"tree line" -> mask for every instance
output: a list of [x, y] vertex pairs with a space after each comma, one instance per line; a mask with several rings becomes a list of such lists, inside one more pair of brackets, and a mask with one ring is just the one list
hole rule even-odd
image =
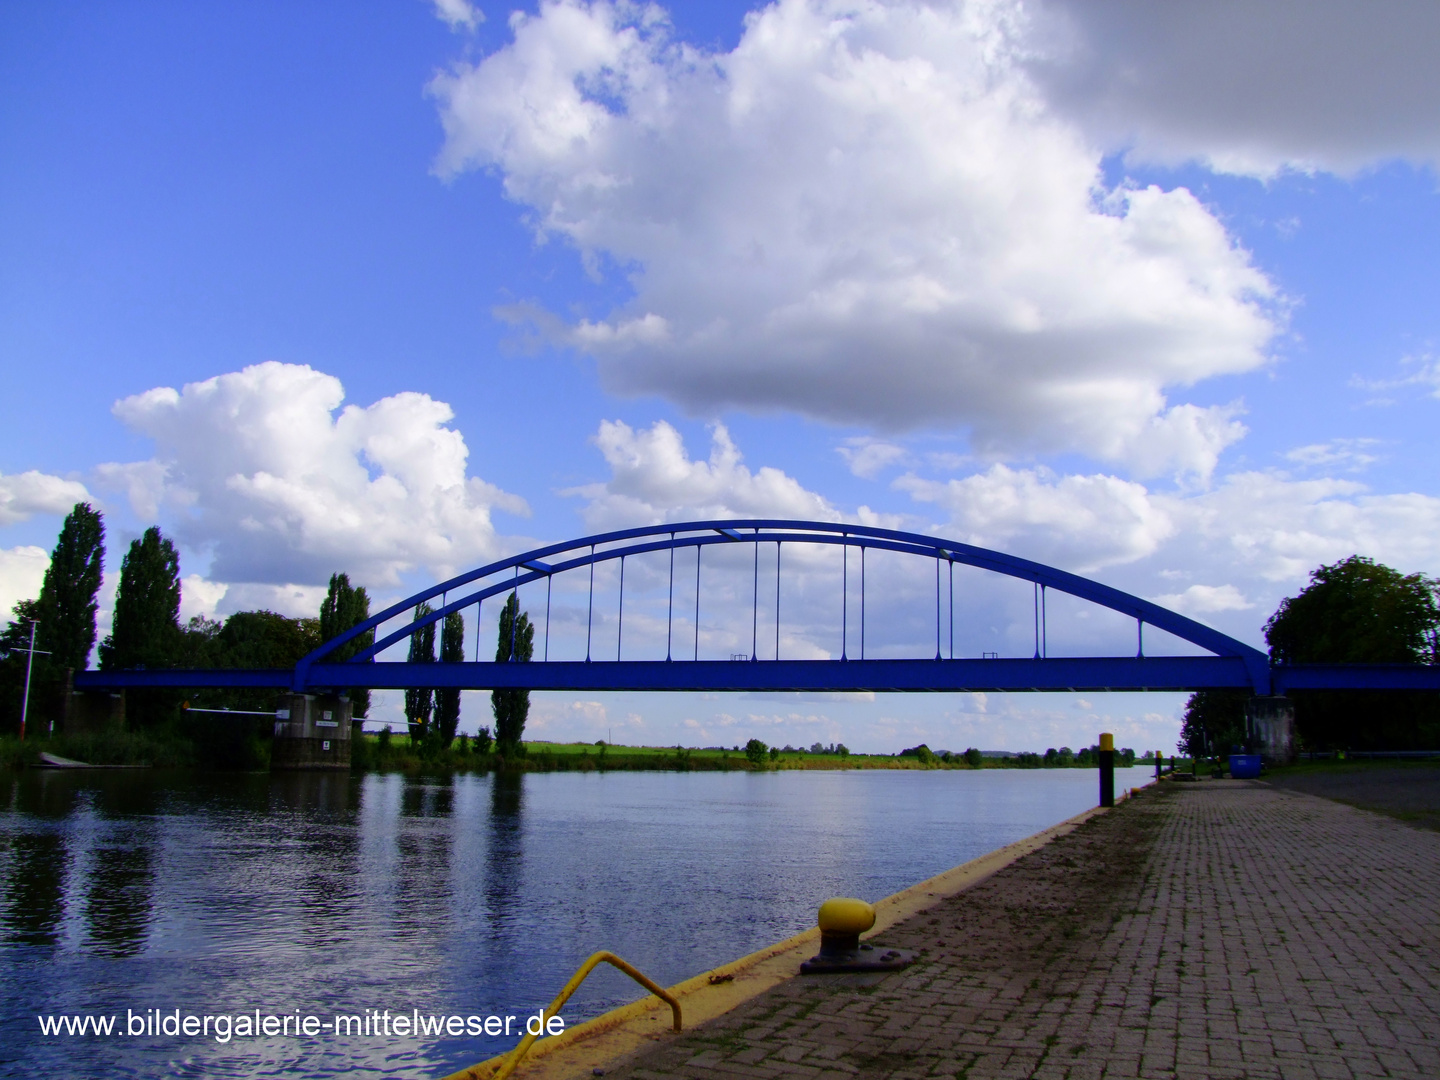
[[[221, 621], [199, 616], [181, 623], [181, 567], [175, 544], [154, 526], [131, 543], [121, 563], [110, 630], [96, 650], [98, 602], [106, 548], [103, 516], [88, 503], [77, 503], [65, 519], [37, 598], [16, 603], [12, 619], [0, 637], [0, 732], [14, 733], [19, 729], [33, 630], [35, 650], [29, 672], [31, 731], [41, 731], [60, 716], [68, 672], [88, 669], [92, 653], [97, 653], [101, 671], [158, 668], [289, 668], [321, 644], [369, 619], [370, 601], [365, 587], [352, 585], [346, 572], [333, 573], [317, 617], [290, 617], [268, 610], [238, 611]], [[182, 705], [262, 712], [274, 709], [274, 691], [213, 689], [182, 693], [170, 690], [133, 690], [127, 693], [127, 720], [134, 729], [156, 727], [175, 720]], [[405, 714], [412, 742], [443, 749], [454, 742], [461, 718], [460, 689], [406, 691]], [[495, 691], [492, 695], [494, 730], [481, 725], [475, 745], [483, 752], [523, 753], [522, 737], [529, 710], [528, 691]], [[495, 660], [525, 662], [533, 657], [534, 626], [512, 593], [501, 613]], [[441, 621], [439, 661], [454, 663], [464, 660], [465, 623], [458, 611]], [[411, 637], [410, 662], [435, 662], [435, 624], [430, 624]], [[342, 663], [374, 643], [374, 630], [357, 635], [326, 657]], [[366, 718], [371, 706], [369, 689], [348, 689], [355, 719]], [[417, 621], [434, 610], [421, 603], [413, 615]]]
[[[1313, 570], [1307, 586], [1297, 596], [1283, 599], [1263, 628], [1272, 662], [1279, 665], [1317, 663], [1436, 664], [1440, 657], [1440, 582], [1418, 573], [1405, 575], [1374, 560], [1356, 555]], [[1432, 692], [1360, 691], [1293, 691], [1296, 728], [1302, 748], [1312, 750], [1430, 750], [1440, 748], [1440, 696]], [[1247, 691], [1202, 691], [1191, 696], [1184, 711], [1179, 749], [1192, 756], [1223, 755], [1244, 744]]]
[[[96, 650], [98, 597], [102, 583], [106, 541], [103, 516], [87, 503], [79, 503], [65, 519], [37, 598], [16, 603], [13, 617], [0, 638], [0, 730], [13, 731], [18, 728], [32, 625], [36, 650], [30, 675], [30, 713], [44, 725], [59, 717], [68, 672], [88, 669], [92, 652], [98, 653], [99, 669], [290, 667], [322, 642], [368, 618], [369, 600], [364, 587], [353, 587], [345, 573], [334, 574], [317, 617], [292, 618], [267, 610], [239, 611], [220, 621], [198, 616], [180, 623], [181, 583], [178, 551], [156, 526], [131, 543], [122, 560], [109, 631]], [[153, 727], [171, 718], [185, 697], [173, 690], [137, 690], [127, 694], [127, 719], [133, 727]], [[274, 692], [259, 690], [209, 690], [188, 695], [194, 705], [263, 711], [274, 708]], [[374, 639], [365, 633], [336, 651], [338, 660], [348, 659]], [[351, 690], [356, 715], [364, 717], [369, 705], [368, 690]]]

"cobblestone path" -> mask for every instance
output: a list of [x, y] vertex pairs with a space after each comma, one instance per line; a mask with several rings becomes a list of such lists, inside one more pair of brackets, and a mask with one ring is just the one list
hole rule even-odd
[[1099, 817], [981, 884], [886, 932], [880, 943], [922, 951], [922, 960], [901, 974], [799, 977], [607, 1074], [608, 1080], [657, 1080], [661, 1077], [849, 1080], [853, 1077], [1222, 1078], [1440, 1077], [1440, 835], [1326, 800], [1243, 781], [1209, 781], [1192, 785], [1166, 784]]

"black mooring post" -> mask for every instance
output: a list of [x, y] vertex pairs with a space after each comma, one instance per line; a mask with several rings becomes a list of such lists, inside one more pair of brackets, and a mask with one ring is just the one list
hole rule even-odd
[[1099, 794], [1101, 807], [1114, 807], [1114, 738], [1112, 733], [1101, 733], [1098, 753], [1099, 773]]

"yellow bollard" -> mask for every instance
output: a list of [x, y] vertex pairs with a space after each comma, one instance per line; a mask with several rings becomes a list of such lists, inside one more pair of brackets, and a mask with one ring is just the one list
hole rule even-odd
[[818, 915], [818, 925], [821, 932], [820, 953], [801, 965], [801, 974], [896, 970], [908, 965], [913, 959], [913, 954], [899, 950], [876, 950], [873, 946], [860, 944], [859, 935], [874, 926], [876, 916], [874, 906], [855, 898], [831, 898], [821, 904]]
[[1101, 733], [1099, 737], [1099, 806], [1104, 807], [1111, 807], [1115, 806], [1114, 787], [1114, 738], [1112, 733]]

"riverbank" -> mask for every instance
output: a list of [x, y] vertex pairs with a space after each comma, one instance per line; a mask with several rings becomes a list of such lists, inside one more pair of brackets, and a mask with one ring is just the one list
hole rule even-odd
[[[876, 944], [918, 951], [920, 962], [898, 974], [790, 978], [725, 1015], [675, 1036], [659, 1033], [649, 1047], [618, 1061], [594, 1062], [610, 1080], [886, 1077], [1432, 1077], [1440, 1070], [1440, 835], [1333, 802], [1250, 780], [1156, 785], [974, 886], [875, 936]], [[543, 1075], [544, 1058], [517, 1074], [524, 1080]]]
[[[521, 755], [479, 751], [472, 740], [458, 739], [448, 747], [411, 741], [405, 734], [366, 733], [352, 745], [352, 773], [397, 772], [421, 774], [509, 772], [713, 771], [1023, 769], [1050, 768], [1095, 770], [1092, 761], [1072, 761], [1062, 765], [1042, 765], [1040, 754], [980, 758], [978, 765], [960, 755], [910, 752], [888, 755], [787, 750], [765, 753], [755, 760], [744, 749], [629, 746], [588, 743], [526, 742]], [[172, 725], [139, 732], [115, 730], [75, 736], [33, 737], [23, 743], [12, 736], [0, 737], [0, 768], [34, 767], [42, 751], [92, 764], [243, 771], [263, 770], [269, 766], [270, 742], [252, 721], [227, 718], [198, 720], [191, 731]]]
[[[876, 754], [765, 748], [753, 757], [744, 746], [702, 748], [608, 745], [603, 742], [591, 743], [528, 741], [523, 756], [500, 760], [496, 754], [479, 755], [458, 744], [440, 753], [457, 768], [520, 768], [529, 771], [598, 771], [643, 770], [690, 771], [760, 771], [882, 769], [901, 770], [1074, 768], [1095, 770], [1094, 762], [1074, 760], [1063, 765], [1043, 766], [1040, 754], [966, 758], [962, 754], [934, 753], [924, 746], [896, 754]], [[392, 760], [403, 760], [405, 754], [418, 763], [425, 759], [425, 747], [408, 747], [408, 741], [393, 737], [388, 748]], [[373, 746], [378, 738], [368, 734], [365, 741]], [[1117, 767], [1130, 768], [1133, 757]], [[384, 759], [377, 753], [372, 760], [378, 762]]]
[[11, 736], [0, 737], [0, 769], [19, 769], [36, 766], [44, 753], [102, 766], [149, 766], [159, 768], [194, 768], [200, 765], [200, 751], [193, 739], [176, 739], [167, 732], [132, 732], [114, 730], [81, 735], [45, 737], [30, 737], [24, 743]]

